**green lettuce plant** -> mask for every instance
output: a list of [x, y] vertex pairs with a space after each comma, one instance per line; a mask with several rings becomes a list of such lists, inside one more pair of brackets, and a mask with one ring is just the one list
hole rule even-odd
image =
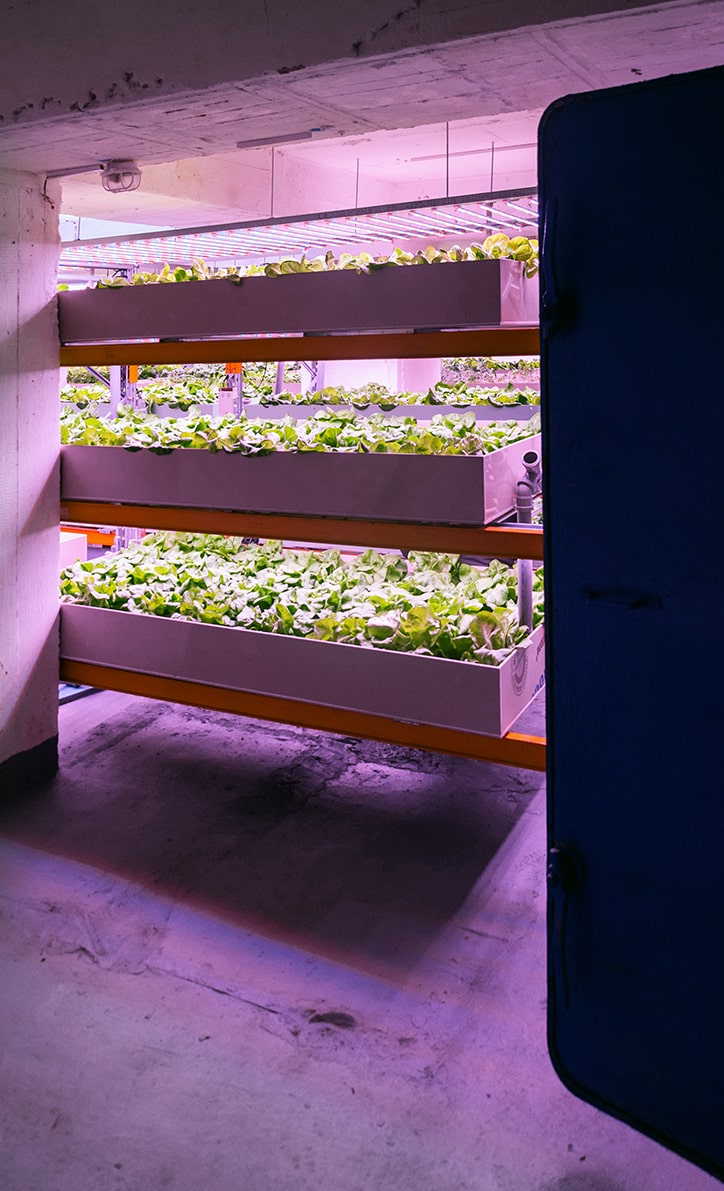
[[147, 406], [166, 406], [186, 411], [193, 406], [214, 403], [218, 396], [218, 385], [191, 378], [181, 382], [163, 380], [147, 382], [140, 388], [140, 392]]
[[60, 390], [60, 401], [65, 404], [72, 404], [79, 410], [93, 407], [97, 402], [110, 403], [110, 388], [102, 383], [90, 383], [85, 385], [63, 385]]

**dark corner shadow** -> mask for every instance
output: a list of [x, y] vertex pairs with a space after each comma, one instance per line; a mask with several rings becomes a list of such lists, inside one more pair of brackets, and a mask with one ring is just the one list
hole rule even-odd
[[140, 699], [61, 751], [61, 769], [56, 778], [0, 806], [0, 832], [8, 838], [115, 874], [171, 898], [244, 926], [250, 920], [267, 936], [291, 936], [308, 948], [327, 955], [353, 954], [356, 963], [384, 961], [405, 969], [463, 902], [541, 786], [543, 776], [430, 753]]

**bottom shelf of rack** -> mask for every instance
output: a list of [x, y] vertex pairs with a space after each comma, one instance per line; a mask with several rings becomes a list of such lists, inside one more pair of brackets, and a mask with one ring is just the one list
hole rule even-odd
[[291, 724], [347, 736], [352, 736], [545, 772], [546, 743], [545, 738], [509, 732], [501, 738], [455, 729], [406, 722], [383, 716], [329, 707], [280, 697], [233, 690], [176, 678], [162, 677], [91, 663], [62, 659], [59, 677], [63, 681], [262, 719]]

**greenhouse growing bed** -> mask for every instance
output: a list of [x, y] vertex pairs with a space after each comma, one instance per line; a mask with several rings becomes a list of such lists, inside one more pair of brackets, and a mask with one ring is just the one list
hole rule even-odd
[[476, 733], [502, 736], [533, 696], [543, 677], [542, 574], [538, 578], [531, 613], [534, 632], [519, 620], [516, 570], [496, 561], [485, 567], [468, 565], [456, 556], [413, 552], [406, 559], [372, 550], [353, 558], [337, 550], [287, 551], [277, 541], [255, 546], [223, 535], [153, 534], [118, 553], [67, 568], [61, 576], [61, 660], [320, 705]]
[[503, 736], [529, 703], [544, 680], [544, 632], [541, 625], [498, 667], [232, 628], [65, 603], [61, 608], [61, 660], [81, 661], [114, 668], [306, 702], [494, 736]]
[[221, 279], [61, 292], [58, 296], [60, 336], [64, 344], [136, 339], [189, 339], [275, 333], [301, 335], [356, 331], [387, 331], [496, 326], [534, 325], [538, 320], [538, 280], [526, 277], [523, 262], [507, 259], [465, 261], [432, 266], [392, 267], [368, 274], [350, 270], [291, 274], [279, 277], [249, 277], [236, 281]]

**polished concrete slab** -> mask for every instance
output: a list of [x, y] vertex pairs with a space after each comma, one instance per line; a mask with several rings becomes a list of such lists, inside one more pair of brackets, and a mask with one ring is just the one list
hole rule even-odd
[[[544, 778], [533, 773], [100, 692], [61, 707], [62, 771], [51, 784], [0, 804], [0, 1184], [4, 1191], [319, 1191], [706, 1191], [720, 1184], [678, 1157], [571, 1096], [552, 1072], [545, 1045]], [[541, 705], [528, 714], [531, 727], [541, 723]]]

